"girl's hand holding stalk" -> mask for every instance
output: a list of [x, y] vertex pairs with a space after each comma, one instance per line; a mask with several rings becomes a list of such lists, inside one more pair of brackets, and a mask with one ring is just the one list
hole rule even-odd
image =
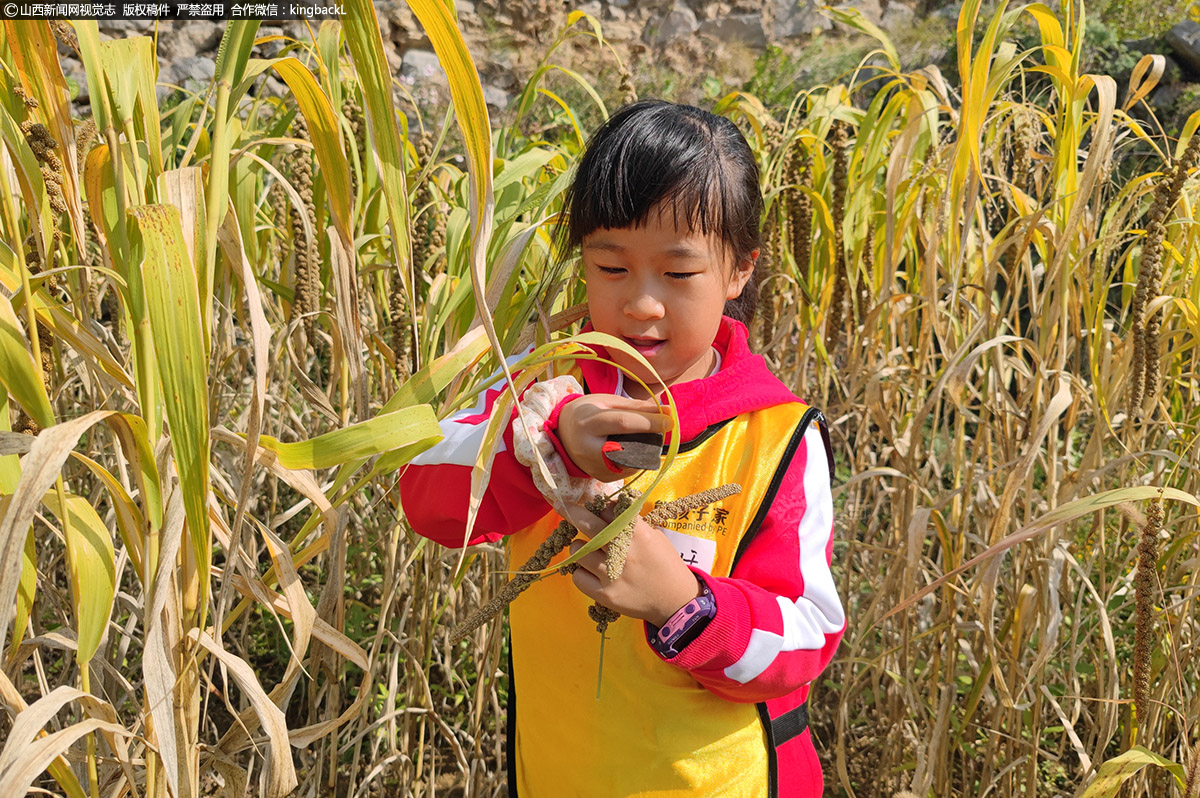
[[604, 456], [603, 447], [610, 435], [633, 433], [651, 433], [666, 434], [671, 428], [670, 416], [664, 414], [653, 400], [637, 400], [609, 394], [594, 394], [575, 399], [564, 404], [559, 414], [557, 432], [560, 441], [573, 463], [590, 476], [603, 482], [631, 476], [636, 472], [630, 469], [612, 470]]
[[[659, 627], [685, 604], [700, 594], [700, 583], [665, 536], [638, 515], [626, 556], [624, 568], [618, 579], [610, 579], [607, 570], [605, 550], [600, 549], [582, 558], [572, 575], [575, 586], [589, 598], [624, 615], [647, 621]], [[582, 507], [569, 507], [569, 520], [588, 539], [603, 530], [614, 516], [611, 507], [598, 517]], [[571, 544], [572, 555], [584, 545], [583, 540]]]

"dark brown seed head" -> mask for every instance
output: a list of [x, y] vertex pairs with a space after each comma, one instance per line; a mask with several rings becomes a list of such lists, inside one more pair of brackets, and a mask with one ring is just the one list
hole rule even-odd
[[1144, 726], [1149, 720], [1152, 654], [1156, 642], [1154, 630], [1155, 621], [1154, 599], [1157, 594], [1158, 538], [1163, 527], [1164, 513], [1161, 499], [1154, 499], [1148, 504], [1138, 546], [1138, 565], [1134, 580], [1135, 598], [1134, 698], [1135, 711], [1139, 725]]

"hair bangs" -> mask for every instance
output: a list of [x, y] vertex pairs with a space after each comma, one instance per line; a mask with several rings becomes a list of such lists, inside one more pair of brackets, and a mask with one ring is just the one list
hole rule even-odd
[[565, 203], [570, 212], [563, 243], [568, 250], [581, 244], [583, 238], [596, 230], [643, 226], [652, 212], [670, 212], [674, 221], [704, 234], [720, 234], [730, 218], [727, 173], [730, 168], [711, 127], [700, 115], [702, 111], [651, 100], [622, 108], [595, 134], [579, 164], [574, 183]]
[[[568, 216], [555, 232], [562, 258], [580, 248], [585, 237], [598, 230], [642, 227], [653, 214], [670, 213], [673, 223], [706, 236], [715, 235], [735, 260], [754, 259], [760, 244], [760, 223], [763, 207], [757, 162], [744, 137], [731, 120], [694, 107], [657, 100], [646, 100], [622, 107], [591, 136], [563, 202]], [[730, 314], [746, 322], [753, 311], [755, 288], [752, 281], [741, 302], [731, 299]]]

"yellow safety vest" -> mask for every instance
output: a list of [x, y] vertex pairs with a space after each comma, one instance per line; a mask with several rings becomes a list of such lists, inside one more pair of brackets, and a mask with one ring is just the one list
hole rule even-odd
[[[609, 626], [603, 652], [603, 671], [597, 695], [602, 640], [586, 613], [591, 601], [575, 588], [569, 576], [555, 574], [538, 581], [510, 606], [511, 650], [509, 724], [509, 780], [522, 798], [653, 796], [767, 798], [772, 756], [758, 706], [719, 698], [696, 682], [686, 670], [662, 661], [645, 640], [643, 621], [623, 616]], [[743, 492], [663, 527], [683, 558], [715, 577], [727, 577], [763, 519], [789, 463], [816, 412], [797, 402], [750, 412], [713, 426], [682, 446], [653, 499], [664, 501], [734, 481]], [[511, 568], [520, 567], [561, 520], [554, 512], [508, 539]], [[644, 473], [630, 480], [633, 487], [647, 486], [654, 475]]]

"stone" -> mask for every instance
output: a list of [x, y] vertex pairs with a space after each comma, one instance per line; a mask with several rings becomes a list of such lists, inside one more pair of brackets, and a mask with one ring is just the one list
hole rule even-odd
[[1191, 73], [1200, 75], [1200, 25], [1191, 20], [1184, 20], [1173, 27], [1165, 34], [1165, 41], [1174, 52], [1176, 59]]
[[209, 56], [194, 55], [168, 61], [160, 70], [156, 92], [160, 102], [178, 87], [187, 92], [194, 91], [203, 87], [212, 82], [215, 72], [215, 60]]
[[506, 91], [494, 85], [483, 85], [483, 97], [490, 111], [495, 111], [502, 112], [506, 110], [511, 102], [513, 96]]
[[208, 54], [214, 57], [224, 31], [222, 25], [215, 22], [201, 21], [178, 23], [163, 26], [158, 45], [158, 52], [169, 54], [172, 60], [200, 54]]
[[475, 17], [476, 12], [475, 3], [470, 0], [455, 0], [455, 9], [461, 22], [465, 18]]
[[643, 32], [643, 40], [649, 44], [657, 46], [695, 33], [700, 26], [695, 14], [688, 6], [676, 3], [661, 19], [647, 24]]
[[1177, 103], [1188, 91], [1196, 91], [1196, 84], [1177, 82], [1172, 84], [1160, 86], [1149, 94], [1148, 103], [1157, 114], [1166, 115], [1175, 111]]
[[782, 39], [810, 35], [832, 29], [832, 21], [820, 11], [822, 4], [812, 0], [774, 0], [774, 22], [771, 30], [775, 39]]
[[403, 54], [401, 62], [401, 81], [408, 85], [418, 103], [437, 104], [450, 101], [449, 82], [434, 52], [427, 50], [409, 50]]
[[105, 38], [125, 38], [134, 35], [153, 32], [154, 20], [136, 20], [98, 19], [97, 24], [100, 34], [110, 34]]
[[604, 9], [604, 5], [598, 0], [589, 0], [574, 7], [577, 10], [586, 13], [598, 19], [602, 16]]
[[82, 63], [73, 56], [60, 56], [60, 62], [64, 76], [69, 81], [73, 81], [78, 87], [78, 95], [74, 98], [74, 102], [90, 102], [89, 91], [86, 76], [86, 71]]
[[739, 44], [753, 48], [765, 47], [767, 38], [761, 14], [732, 14], [719, 18], [706, 20], [699, 27], [699, 33], [710, 37], [723, 44]]
[[413, 49], [427, 49], [431, 46], [429, 39], [406, 2], [377, 5], [377, 17], [380, 24], [381, 34], [385, 44], [389, 42], [402, 51]]
[[914, 20], [914, 12], [912, 8], [900, 2], [892, 1], [884, 9], [881, 19], [881, 27], [888, 31], [895, 31], [913, 26]]
[[1163, 74], [1159, 82], [1160, 85], [1172, 85], [1180, 81], [1182, 78], [1184, 71], [1177, 59], [1170, 55], [1164, 55], [1165, 66]]

